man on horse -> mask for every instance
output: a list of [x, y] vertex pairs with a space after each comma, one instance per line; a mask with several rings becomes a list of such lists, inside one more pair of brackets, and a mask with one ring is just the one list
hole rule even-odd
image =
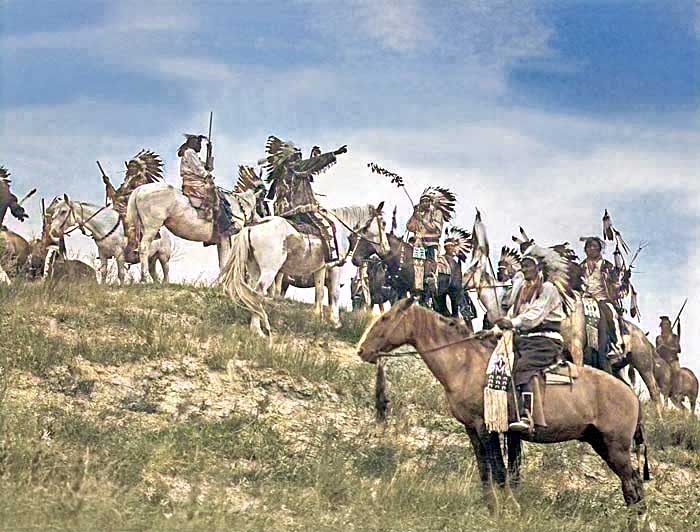
[[266, 146], [267, 156], [257, 163], [264, 164], [267, 171], [267, 182], [271, 183], [268, 193], [268, 199], [274, 199], [274, 214], [294, 221], [301, 226], [310, 226], [325, 243], [327, 250], [327, 263], [339, 261], [335, 239], [335, 230], [333, 222], [326, 217], [325, 212], [316, 199], [311, 184], [315, 175], [321, 173], [336, 162], [336, 157], [347, 152], [347, 146], [343, 146], [333, 152], [323, 153], [316, 145], [312, 150], [309, 159], [302, 159], [301, 152], [292, 142], [282, 141], [274, 136], [269, 136]]
[[680, 339], [678, 335], [673, 333], [672, 324], [668, 316], [660, 316], [660, 322], [661, 334], [656, 337], [656, 350], [658, 355], [669, 364], [671, 371], [671, 381], [672, 383], [671, 396], [674, 397], [678, 387], [677, 378], [680, 370], [679, 355], [681, 351], [680, 343]]
[[427, 303], [428, 297], [425, 288], [425, 280], [429, 283], [429, 293], [436, 293], [436, 270], [439, 245], [444, 223], [450, 220], [454, 211], [455, 197], [449, 190], [439, 187], [428, 187], [420, 197], [419, 204], [415, 206], [412, 215], [406, 224], [406, 229], [414, 234], [413, 249], [414, 279], [414, 287], [422, 303]]
[[510, 424], [509, 430], [520, 431], [530, 431], [533, 426], [533, 378], [539, 375], [561, 357], [563, 346], [563, 339], [560, 332], [561, 324], [565, 317], [562, 299], [556, 286], [544, 278], [541, 260], [535, 256], [525, 255], [521, 262], [524, 281], [517, 289], [515, 296], [515, 302], [508, 317], [497, 319], [496, 324], [502, 329], [511, 329], [515, 330], [514, 341], [516, 357], [513, 372], [513, 383], [520, 393], [520, 420]]
[[586, 255], [586, 259], [580, 263], [582, 271], [584, 306], [586, 306], [586, 299], [596, 301], [599, 310], [597, 351], [598, 357], [592, 365], [601, 369], [609, 368], [612, 359], [619, 357], [624, 353], [620, 320], [622, 309], [618, 302], [620, 289], [620, 272], [612, 263], [603, 258], [604, 243], [602, 239], [593, 236], [582, 238]]
[[235, 223], [230, 205], [226, 199], [219, 194], [214, 183], [214, 177], [211, 173], [212, 168], [208, 168], [198, 155], [202, 148], [202, 141], [208, 137], [200, 135], [185, 134], [186, 140], [180, 147], [177, 152], [180, 159], [180, 173], [182, 180], [182, 191], [189, 199], [191, 204], [198, 212], [201, 218], [214, 223], [214, 233], [210, 242], [206, 242], [204, 246], [214, 244], [222, 238], [226, 238], [241, 228]]
[[18, 198], [11, 192], [10, 187], [11, 181], [9, 180], [10, 172], [4, 167], [0, 165], [0, 229], [4, 227], [3, 223], [7, 210], [9, 209], [13, 216], [20, 221], [24, 221], [28, 216], [23, 208], [18, 201]]
[[114, 210], [118, 213], [128, 241], [124, 253], [126, 261], [130, 263], [138, 263], [139, 238], [136, 228], [127, 223], [126, 216], [127, 206], [130, 195], [136, 188], [144, 184], [163, 180], [163, 162], [157, 154], [149, 150], [142, 149], [139, 153], [126, 163], [126, 174], [125, 179], [118, 189], [114, 188], [105, 172], [102, 176], [106, 189], [106, 196], [113, 206]]

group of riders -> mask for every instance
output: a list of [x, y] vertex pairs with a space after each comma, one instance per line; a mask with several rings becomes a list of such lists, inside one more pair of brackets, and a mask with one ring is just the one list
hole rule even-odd
[[[498, 266], [497, 280], [506, 288], [501, 300], [503, 316], [489, 326], [504, 330], [513, 330], [516, 355], [512, 381], [520, 392], [519, 419], [511, 426], [511, 430], [532, 430], [532, 378], [561, 358], [564, 345], [560, 327], [567, 314], [560, 288], [548, 278], [543, 258], [523, 244], [520, 253], [506, 247]], [[347, 152], [346, 145], [325, 154], [315, 145], [305, 160], [295, 144], [270, 136], [266, 146], [266, 156], [257, 162], [267, 170], [265, 179], [253, 171], [245, 187], [252, 188], [258, 201], [257, 214], [262, 217], [273, 214], [289, 219], [299, 231], [315, 234], [325, 243], [327, 264], [340, 264], [334, 222], [318, 202], [312, 188], [314, 177], [335, 163], [338, 156]], [[447, 224], [454, 213], [455, 197], [448, 189], [430, 186], [421, 196], [406, 225], [414, 275], [414, 285], [410, 291], [423, 305], [430, 305], [437, 288], [437, 279], [442, 267], [448, 273], [453, 270], [453, 265], [465, 259], [465, 234], [451, 233], [441, 242]], [[617, 358], [625, 353], [623, 342], [625, 329], [620, 295], [625, 273], [603, 257], [605, 240], [595, 236], [583, 238], [585, 259], [579, 263], [582, 294], [587, 313], [600, 318], [587, 329], [595, 329], [594, 349], [587, 361], [590, 365], [609, 371]], [[216, 187], [211, 161], [200, 158], [204, 142], [210, 142], [204, 135], [188, 135], [178, 150], [183, 191], [201, 218], [212, 223], [212, 235], [208, 245], [229, 237], [251, 221], [236, 215], [236, 209]], [[128, 262], [137, 262], [139, 238], [136, 228], [128, 225], [125, 217], [130, 194], [141, 185], [162, 179], [162, 160], [152, 152], [141, 151], [127, 165], [125, 182], [116, 190], [103, 172], [108, 198], [120, 216], [129, 242], [125, 255]], [[672, 332], [669, 317], [662, 317], [662, 331], [656, 342], [658, 354], [678, 370], [679, 338]], [[368, 293], [366, 273], [359, 276], [361, 290]], [[266, 199], [273, 203], [270, 211]], [[9, 184], [0, 179], [0, 186]]]

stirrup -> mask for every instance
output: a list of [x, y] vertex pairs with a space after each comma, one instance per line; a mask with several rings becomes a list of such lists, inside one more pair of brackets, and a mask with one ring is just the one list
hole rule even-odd
[[509, 431], [518, 432], [528, 432], [532, 429], [532, 424], [529, 416], [521, 416], [521, 419], [509, 424]]

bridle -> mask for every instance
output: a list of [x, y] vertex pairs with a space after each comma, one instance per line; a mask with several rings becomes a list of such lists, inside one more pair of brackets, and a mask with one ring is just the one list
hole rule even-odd
[[[441, 345], [436, 347], [420, 351], [414, 350], [397, 353], [380, 351], [377, 351], [376, 358], [397, 358], [417, 355], [435, 352], [439, 351], [448, 347], [461, 344], [471, 340], [479, 338], [479, 333], [473, 333], [463, 338], [450, 342]], [[404, 309], [395, 321], [392, 327], [386, 335], [389, 336], [394, 333], [400, 324], [402, 324], [407, 309]]]
[[[355, 244], [349, 249], [344, 258], [343, 263], [350, 256], [354, 255], [361, 240], [363, 240], [381, 249], [383, 244], [382, 244], [381, 240], [386, 237], [382, 224], [383, 219], [380, 211], [373, 209], [373, 214], [365, 223], [362, 227], [354, 229], [349, 226], [335, 214], [331, 211], [324, 211], [328, 214], [331, 214], [334, 218], [350, 232], [357, 237]], [[363, 233], [368, 230], [376, 220], [380, 242], [377, 242], [367, 237]], [[386, 241], [387, 247], [389, 247], [388, 241]]]
[[[103, 211], [108, 208], [112, 208], [110, 204], [101, 207], [86, 219], [84, 219], [84, 208], [81, 203], [68, 201], [67, 203], [69, 211], [59, 229], [64, 235], [69, 235], [78, 228], [84, 235], [92, 237], [95, 242], [100, 242], [113, 234], [119, 226], [120, 220], [118, 216], [117, 222], [113, 228], [103, 236], [97, 237], [96, 232], [86, 225]], [[75, 224], [74, 226], [67, 230], [65, 230], [71, 215]], [[75, 207], [76, 204], [80, 206], [80, 217], [76, 214]]]

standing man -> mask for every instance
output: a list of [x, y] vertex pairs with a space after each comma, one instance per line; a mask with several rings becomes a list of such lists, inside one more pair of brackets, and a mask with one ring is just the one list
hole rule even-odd
[[660, 324], [661, 334], [656, 337], [656, 351], [658, 355], [668, 363], [671, 369], [671, 376], [672, 382], [671, 397], [674, 397], [678, 387], [678, 377], [680, 368], [679, 355], [681, 351], [679, 336], [672, 331], [672, 324], [668, 316], [660, 316]]
[[527, 255], [522, 258], [522, 270], [524, 281], [517, 289], [514, 304], [508, 317], [497, 319], [496, 324], [502, 329], [511, 329], [515, 330], [514, 343], [516, 358], [513, 371], [513, 384], [520, 393], [520, 420], [510, 424], [509, 429], [516, 431], [530, 431], [533, 427], [533, 398], [533, 386], [532, 379], [540, 374], [560, 357], [563, 349], [563, 339], [560, 332], [561, 324], [565, 317], [561, 296], [554, 284], [544, 279], [540, 260], [533, 256]]
[[604, 243], [599, 237], [583, 237], [586, 259], [581, 262], [584, 296], [595, 300], [598, 304], [600, 315], [598, 326], [598, 341], [597, 358], [593, 365], [598, 368], [611, 372], [609, 359], [624, 355], [624, 346], [622, 342], [621, 319], [622, 309], [619, 303], [620, 279], [620, 272], [612, 263], [603, 258]]

